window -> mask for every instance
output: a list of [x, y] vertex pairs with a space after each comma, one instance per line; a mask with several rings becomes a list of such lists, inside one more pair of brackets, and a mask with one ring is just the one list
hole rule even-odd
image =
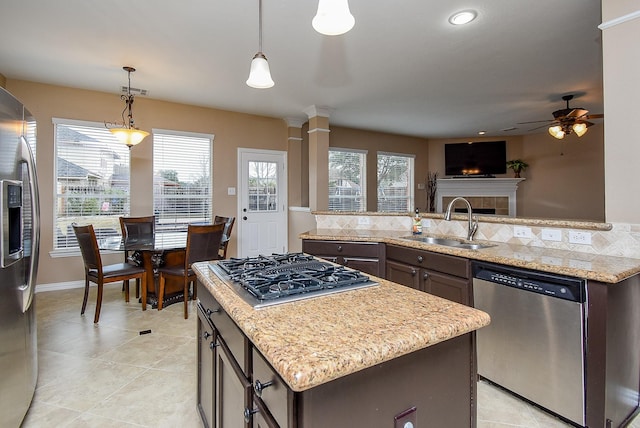
[[277, 186], [278, 182], [277, 169], [277, 163], [265, 161], [249, 161], [248, 166], [249, 178], [249, 212], [273, 212], [277, 211]]
[[377, 159], [378, 204], [377, 211], [384, 212], [408, 212], [413, 211], [414, 201], [414, 156], [409, 155], [385, 153], [379, 152]]
[[120, 235], [119, 217], [129, 213], [129, 150], [126, 145], [119, 143], [102, 123], [85, 122], [54, 118], [55, 136], [55, 168], [56, 194], [54, 228], [54, 249], [77, 248], [77, 242], [71, 225], [75, 222], [82, 225], [93, 224], [98, 238]]
[[366, 158], [366, 151], [360, 151], [341, 149], [330, 149], [328, 154], [329, 158], [328, 164], [329, 170], [329, 211], [347, 211], [354, 212], [366, 210], [365, 187], [366, 176], [365, 172]]
[[186, 230], [189, 223], [204, 222], [212, 222], [212, 193], [211, 164], [213, 135], [199, 134], [162, 130], [154, 130], [153, 137], [153, 171], [154, 213], [156, 217], [156, 230]]

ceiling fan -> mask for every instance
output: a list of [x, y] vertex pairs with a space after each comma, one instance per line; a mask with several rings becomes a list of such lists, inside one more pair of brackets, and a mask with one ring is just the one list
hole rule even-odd
[[575, 97], [572, 95], [566, 95], [561, 98], [566, 102], [566, 108], [554, 111], [553, 114], [554, 119], [538, 121], [524, 122], [518, 124], [528, 124], [545, 122], [545, 124], [529, 130], [532, 131], [549, 125], [549, 133], [554, 137], [558, 139], [562, 139], [573, 132], [579, 137], [585, 134], [588, 127], [595, 124], [587, 120], [592, 119], [604, 118], [604, 114], [589, 114], [588, 110], [581, 108], [569, 108], [569, 101]]

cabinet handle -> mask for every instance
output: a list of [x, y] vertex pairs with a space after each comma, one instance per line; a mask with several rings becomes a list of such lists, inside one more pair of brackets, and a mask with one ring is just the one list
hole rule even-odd
[[208, 308], [207, 307], [206, 311], [205, 311], [207, 316], [209, 317], [214, 313], [218, 313], [222, 310], [219, 308], [215, 310], [212, 310]]
[[417, 259], [418, 263], [422, 263], [424, 261], [424, 257], [422, 256], [418, 256]]
[[411, 271], [411, 275], [414, 276], [417, 274], [417, 270], [416, 269], [412, 269]]
[[423, 275], [423, 279], [426, 280], [429, 278], [429, 273], [424, 273]]
[[203, 339], [207, 339], [211, 336], [213, 335], [207, 331], [206, 330], [203, 334]]
[[274, 380], [270, 381], [263, 383], [262, 383], [258, 380], [256, 380], [254, 384], [254, 388], [255, 392], [258, 397], [261, 397], [262, 395], [263, 390], [269, 387], [274, 385]]
[[259, 409], [253, 409], [245, 408], [244, 411], [244, 419], [246, 423], [250, 423], [252, 418], [252, 415], [259, 412]]
[[340, 244], [337, 248], [338, 253], [339, 252], [342, 252], [343, 248]]
[[218, 346], [220, 345], [216, 342], [212, 341], [211, 343], [210, 341], [209, 347], [211, 351], [212, 349], [212, 351]]

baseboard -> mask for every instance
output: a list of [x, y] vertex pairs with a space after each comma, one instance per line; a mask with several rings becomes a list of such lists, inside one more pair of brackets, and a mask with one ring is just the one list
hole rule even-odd
[[[67, 289], [84, 288], [84, 280], [80, 280], [78, 281], [72, 281], [55, 283], [45, 284], [37, 284], [35, 291], [36, 293], [52, 291], [67, 290]], [[92, 282], [90, 285], [95, 286]]]

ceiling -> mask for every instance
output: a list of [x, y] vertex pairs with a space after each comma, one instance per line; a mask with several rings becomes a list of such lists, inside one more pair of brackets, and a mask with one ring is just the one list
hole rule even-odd
[[[150, 98], [283, 118], [307, 119], [304, 110], [312, 105], [330, 108], [330, 124], [431, 138], [470, 137], [483, 130], [490, 136], [526, 135], [534, 125], [517, 125], [518, 122], [552, 119], [552, 111], [566, 107], [561, 95], [576, 94], [570, 107], [582, 107], [594, 113], [603, 113], [600, 0], [350, 0], [350, 9], [357, 22], [351, 31], [341, 36], [322, 36], [310, 26], [317, 7], [317, 0], [263, 0], [263, 50], [268, 59], [275, 86], [269, 89], [252, 89], [245, 84], [253, 55], [258, 51], [258, 0], [103, 0], [99, 1], [67, 0], [61, 2], [34, 0], [3, 0], [0, 22], [0, 74], [12, 78], [115, 93], [128, 83], [124, 65], [136, 67], [131, 87], [146, 89]], [[448, 22], [449, 15], [462, 9], [476, 9], [478, 18], [466, 26], [452, 26]]]

